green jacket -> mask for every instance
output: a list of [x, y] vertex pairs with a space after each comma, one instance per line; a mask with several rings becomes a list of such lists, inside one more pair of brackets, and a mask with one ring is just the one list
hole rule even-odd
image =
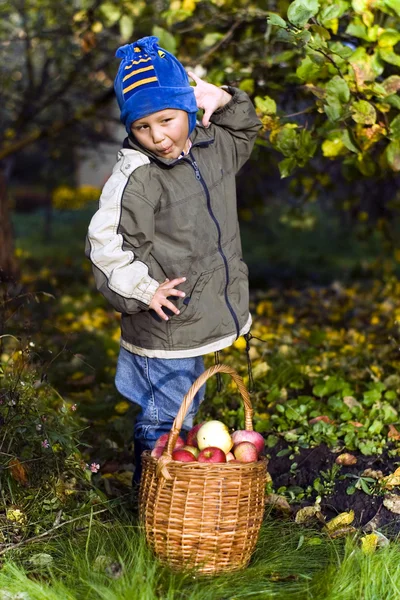
[[[198, 125], [190, 136], [192, 146], [189, 154], [179, 159], [165, 159], [157, 157], [129, 139], [129, 147], [120, 150], [113, 172], [103, 189], [98, 210], [90, 221], [85, 252], [92, 262], [97, 288], [121, 314], [121, 345], [131, 352], [151, 357], [168, 358], [191, 357], [222, 349], [249, 330], [251, 323], [249, 311], [248, 268], [243, 262], [237, 213], [235, 175], [250, 156], [260, 123], [249, 97], [237, 88], [226, 88], [232, 97], [228, 104], [214, 112], [208, 129]], [[163, 280], [184, 276], [188, 279], [179, 288], [187, 294], [185, 298], [170, 298], [179, 307], [180, 315], [172, 314], [166, 322], [148, 307], [158, 286]]]

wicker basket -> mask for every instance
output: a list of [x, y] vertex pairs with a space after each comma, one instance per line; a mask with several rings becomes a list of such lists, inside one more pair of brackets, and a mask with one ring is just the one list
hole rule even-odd
[[200, 573], [209, 574], [238, 570], [247, 565], [256, 544], [264, 512], [264, 501], [267, 472], [267, 460], [263, 458], [254, 463], [216, 463], [180, 462], [172, 460], [171, 455], [178, 437], [186, 414], [197, 392], [206, 380], [218, 372], [229, 374], [237, 384], [244, 404], [245, 428], [252, 431], [252, 408], [250, 398], [242, 379], [231, 367], [221, 364], [208, 369], [194, 382], [184, 399], [173, 424], [164, 453], [159, 459], [153, 458], [148, 450], [142, 454], [143, 468], [139, 498], [140, 518], [145, 531], [147, 542], [160, 560], [174, 569], [193, 569]]

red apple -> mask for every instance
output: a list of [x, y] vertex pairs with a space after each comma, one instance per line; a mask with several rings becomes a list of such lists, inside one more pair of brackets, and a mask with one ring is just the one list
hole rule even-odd
[[199, 454], [199, 449], [193, 446], [187, 445], [186, 445], [181, 448], [181, 449], [192, 453], [195, 458], [197, 458]]
[[190, 452], [182, 448], [177, 448], [179, 449], [175, 449], [172, 453], [172, 459], [177, 461], [184, 462], [189, 462], [196, 461], [196, 457]]
[[235, 460], [234, 454], [232, 452], [228, 452], [226, 455], [226, 459], [228, 463], [229, 462], [233, 460]]
[[251, 442], [256, 448], [259, 455], [264, 451], [265, 445], [265, 441], [263, 437], [260, 433], [250, 430], [237, 430], [231, 435], [234, 445], [238, 445], [241, 442]]
[[226, 455], [224, 451], [217, 447], [207, 447], [200, 452], [198, 456], [198, 462], [205, 463], [226, 463]]
[[[155, 444], [155, 448], [156, 447], [160, 446], [165, 447], [168, 441], [169, 433], [163, 433], [157, 440]], [[175, 445], [175, 449], [181, 447], [183, 447], [185, 444], [184, 440], [180, 437], [178, 437], [178, 438]]]
[[243, 441], [234, 446], [233, 451], [235, 458], [241, 462], [245, 463], [256, 462], [258, 459], [258, 454], [256, 446], [250, 442], [246, 441]]
[[197, 449], [198, 445], [197, 438], [197, 433], [200, 428], [204, 423], [201, 423], [196, 425], [188, 432], [186, 440], [186, 445], [196, 447]]
[[165, 446], [156, 446], [151, 452], [151, 456], [158, 459], [160, 457], [164, 450]]

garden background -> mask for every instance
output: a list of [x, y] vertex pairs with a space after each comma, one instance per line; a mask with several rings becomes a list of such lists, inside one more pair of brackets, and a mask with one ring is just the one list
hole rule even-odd
[[[1, 269], [0, 366], [0, 598], [4, 600], [106, 598], [233, 600], [241, 598], [394, 599], [400, 595], [400, 554], [398, 544], [400, 504], [400, 377], [399, 190], [400, 174], [400, 0], [302, 0], [288, 1], [174, 0], [135, 1], [89, 0], [61, 3], [50, 0], [4, 0], [0, 5], [0, 265]], [[193, 574], [175, 574], [157, 564], [142, 541], [130, 492], [134, 409], [116, 391], [113, 384], [119, 341], [119, 317], [94, 289], [90, 266], [83, 253], [85, 233], [107, 173], [122, 141], [112, 84], [117, 62], [113, 57], [117, 46], [149, 34], [159, 36], [161, 46], [177, 54], [185, 66], [212, 83], [236, 85], [251, 95], [263, 124], [253, 155], [238, 177], [238, 201], [244, 256], [250, 270], [251, 306], [254, 321], [250, 352], [253, 364], [255, 429], [265, 435], [271, 480], [266, 491], [268, 509], [253, 562], [246, 571], [205, 581]], [[243, 413], [234, 387], [227, 379], [221, 392], [211, 380], [199, 418], [218, 418], [232, 428], [243, 426]], [[244, 339], [239, 339], [220, 359], [236, 368], [249, 384]]]

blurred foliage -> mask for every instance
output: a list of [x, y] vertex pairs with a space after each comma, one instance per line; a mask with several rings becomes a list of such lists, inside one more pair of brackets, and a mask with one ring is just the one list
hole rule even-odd
[[76, 189], [64, 185], [58, 187], [53, 191], [52, 198], [52, 204], [54, 208], [62, 210], [64, 209], [69, 210], [77, 210], [86, 207], [87, 203], [97, 202], [100, 196], [101, 190], [93, 186], [86, 185], [80, 186]]

